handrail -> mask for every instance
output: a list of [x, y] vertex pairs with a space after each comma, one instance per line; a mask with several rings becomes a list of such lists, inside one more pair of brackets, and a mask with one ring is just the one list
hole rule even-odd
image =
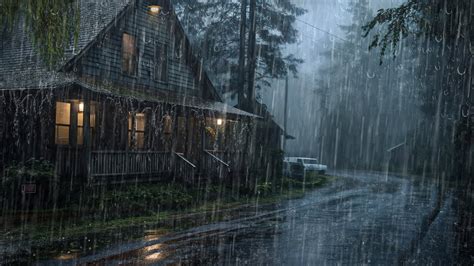
[[175, 153], [177, 152], [173, 153], [176, 155], [190, 166], [194, 168], [198, 168], [196, 166], [187, 159], [185, 158], [183, 154], [179, 153]]
[[205, 149], [205, 153], [211, 156], [213, 159], [227, 167], [230, 168], [230, 165], [219, 158], [210, 152], [206, 150]]

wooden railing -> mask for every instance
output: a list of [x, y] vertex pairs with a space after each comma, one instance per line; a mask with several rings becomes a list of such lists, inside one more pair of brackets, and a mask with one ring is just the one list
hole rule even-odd
[[[154, 177], [169, 176], [181, 181], [192, 184], [196, 182], [195, 178], [198, 171], [198, 167], [190, 161], [181, 153], [137, 151], [92, 151], [90, 159], [90, 178], [102, 178], [122, 176], [147, 176]], [[201, 175], [200, 176], [206, 179], [217, 180], [223, 180], [230, 176], [231, 171], [239, 171], [241, 166], [242, 154], [233, 152], [232, 153], [209, 151], [204, 151], [202, 160], [199, 166]]]
[[175, 153], [174, 168], [174, 174], [176, 179], [179, 180], [183, 181], [187, 183], [194, 183], [197, 170], [197, 167], [187, 159], [185, 158], [183, 154], [179, 153]]
[[231, 170], [231, 169], [230, 165], [216, 155], [209, 151], [204, 151], [203, 162], [202, 160], [203, 164], [202, 167], [204, 171], [204, 173], [208, 178], [221, 180], [227, 178]]
[[90, 169], [90, 173], [91, 177], [119, 176], [124, 175], [130, 176], [133, 175], [149, 175], [169, 173], [171, 172], [171, 158], [170, 153], [164, 152], [119, 151], [94, 151], [91, 156]]

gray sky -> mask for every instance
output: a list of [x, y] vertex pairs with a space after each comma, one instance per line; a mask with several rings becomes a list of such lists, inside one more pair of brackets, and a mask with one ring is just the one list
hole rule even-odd
[[[292, 0], [307, 10], [306, 14], [298, 18], [296, 25], [300, 33], [298, 43], [290, 46], [287, 51], [306, 61], [299, 68], [299, 74], [297, 78], [290, 77], [288, 121], [288, 133], [296, 137], [296, 140], [287, 142], [287, 150], [289, 154], [297, 156], [316, 156], [319, 149], [317, 141], [319, 119], [319, 96], [313, 92], [319, 87], [315, 80], [318, 70], [322, 63], [321, 52], [328, 49], [327, 45], [334, 37], [325, 32], [344, 38], [344, 34], [339, 30], [339, 25], [350, 23], [350, 14], [346, 11], [349, 0]], [[272, 87], [260, 92], [263, 101], [269, 108], [279, 124], [283, 126], [285, 80], [276, 80]], [[399, 4], [402, 0], [373, 0], [369, 3], [373, 6], [374, 10]], [[319, 30], [307, 24], [315, 25]]]

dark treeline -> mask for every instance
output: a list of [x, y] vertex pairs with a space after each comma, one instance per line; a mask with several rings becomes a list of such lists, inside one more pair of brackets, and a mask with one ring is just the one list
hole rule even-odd
[[[291, 73], [296, 76], [298, 65], [304, 61], [292, 54], [287, 55], [284, 51], [286, 45], [296, 43], [298, 34], [295, 24], [296, 18], [307, 11], [287, 0], [274, 1], [252, 0], [235, 1], [219, 0], [210, 1], [202, 0], [180, 0], [174, 2], [177, 12], [193, 44], [201, 53], [204, 64], [217, 88], [224, 94], [229, 93], [233, 98], [237, 97], [254, 98], [258, 94], [258, 90], [264, 87], [270, 87], [272, 79], [280, 79]], [[241, 108], [247, 109], [240, 103]]]
[[335, 40], [325, 53], [327, 63], [320, 71], [322, 87], [322, 104], [328, 103], [322, 118], [321, 143], [321, 155], [326, 157], [325, 161], [336, 168], [348, 168], [382, 170], [422, 175], [434, 179], [438, 183], [437, 203], [431, 214], [424, 221], [424, 228], [420, 234], [421, 240], [440, 212], [446, 198], [445, 187], [454, 186], [456, 193], [455, 207], [459, 218], [456, 224], [457, 240], [460, 244], [459, 255], [468, 258], [473, 256], [469, 246], [472, 241], [472, 212], [474, 204], [472, 185], [474, 174], [474, 101], [473, 96], [474, 28], [472, 22], [474, 15], [474, 2], [467, 0], [449, 1], [445, 0], [407, 1], [398, 7], [379, 10], [376, 15], [371, 12], [368, 1], [351, 1], [348, 10], [353, 19], [351, 24], [342, 26], [346, 41]]
[[[373, 14], [367, 1], [354, 1], [348, 6], [353, 18], [352, 24], [341, 26], [347, 41], [335, 41], [332, 47], [325, 54], [327, 61], [320, 74], [325, 90], [329, 90], [330, 104], [327, 116], [323, 120], [323, 152], [328, 162], [336, 167], [350, 167], [380, 170], [384, 169], [436, 175], [438, 177], [471, 179], [473, 166], [473, 140], [472, 57], [472, 7], [469, 1], [410, 1], [400, 7], [382, 10], [377, 14]], [[368, 48], [380, 47], [380, 54]], [[390, 152], [390, 148], [394, 147], [403, 144]]]
[[341, 30], [344, 34], [344, 39], [334, 39], [326, 45], [327, 50], [322, 53], [325, 62], [318, 73], [322, 111], [322, 116], [320, 136], [322, 160], [335, 168], [347, 168], [384, 170], [387, 165], [390, 155], [386, 150], [406, 141], [407, 134], [416, 127], [419, 120], [419, 114], [417, 105], [419, 98], [416, 90], [414, 74], [415, 59], [410, 55], [409, 49], [400, 49], [398, 58], [380, 66], [378, 55], [368, 50], [370, 39], [364, 38], [362, 28], [374, 15], [368, 1], [353, 1], [349, 4], [347, 12], [352, 16], [352, 22], [346, 25], [340, 25]]

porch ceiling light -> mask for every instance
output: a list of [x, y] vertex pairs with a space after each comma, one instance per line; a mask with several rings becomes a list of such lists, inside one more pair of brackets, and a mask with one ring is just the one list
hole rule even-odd
[[161, 6], [157, 5], [151, 5], [149, 6], [148, 6], [150, 13], [154, 14], [155, 15], [159, 15], [162, 8]]
[[223, 125], [223, 120], [221, 119], [217, 119], [217, 125], [219, 126]]

